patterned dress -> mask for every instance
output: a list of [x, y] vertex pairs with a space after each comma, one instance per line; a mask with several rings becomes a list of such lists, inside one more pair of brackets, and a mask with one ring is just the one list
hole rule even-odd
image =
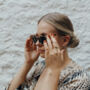
[[[57, 90], [90, 90], [90, 86], [87, 74], [86, 73], [80, 66], [73, 61], [71, 59], [71, 62], [64, 68], [60, 74], [58, 85]], [[30, 74], [28, 78], [26, 79], [24, 83], [19, 86], [16, 90], [34, 90], [34, 88], [39, 78], [45, 67], [45, 60], [41, 60], [43, 61], [35, 61], [37, 62], [33, 65], [32, 69], [31, 69], [29, 74]], [[8, 90], [10, 83], [7, 88], [4, 89], [7, 90]]]

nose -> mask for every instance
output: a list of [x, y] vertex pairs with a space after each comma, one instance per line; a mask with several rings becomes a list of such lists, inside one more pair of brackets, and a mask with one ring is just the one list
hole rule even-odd
[[44, 45], [40, 44], [39, 40], [36, 42], [36, 46], [39, 46], [40, 47]]

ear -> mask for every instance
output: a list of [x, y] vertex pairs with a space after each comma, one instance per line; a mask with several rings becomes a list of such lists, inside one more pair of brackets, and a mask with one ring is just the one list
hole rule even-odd
[[68, 44], [70, 40], [70, 36], [68, 35], [67, 35], [63, 37], [63, 45], [62, 46], [66, 47]]

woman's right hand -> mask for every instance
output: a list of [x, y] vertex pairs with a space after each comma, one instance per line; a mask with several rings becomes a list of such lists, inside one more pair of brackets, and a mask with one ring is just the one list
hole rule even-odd
[[32, 63], [34, 63], [38, 58], [40, 54], [39, 50], [38, 52], [38, 47], [36, 45], [33, 41], [31, 37], [34, 35], [31, 35], [30, 38], [29, 37], [26, 41], [25, 48], [25, 61], [27, 64]]

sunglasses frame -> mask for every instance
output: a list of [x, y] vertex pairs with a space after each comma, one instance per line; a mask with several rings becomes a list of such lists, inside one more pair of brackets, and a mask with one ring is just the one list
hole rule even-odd
[[38, 40], [40, 43], [41, 44], [43, 44], [44, 40], [46, 40], [46, 39], [45, 35], [37, 36], [38, 35], [34, 35], [33, 34], [32, 39], [35, 44]]

